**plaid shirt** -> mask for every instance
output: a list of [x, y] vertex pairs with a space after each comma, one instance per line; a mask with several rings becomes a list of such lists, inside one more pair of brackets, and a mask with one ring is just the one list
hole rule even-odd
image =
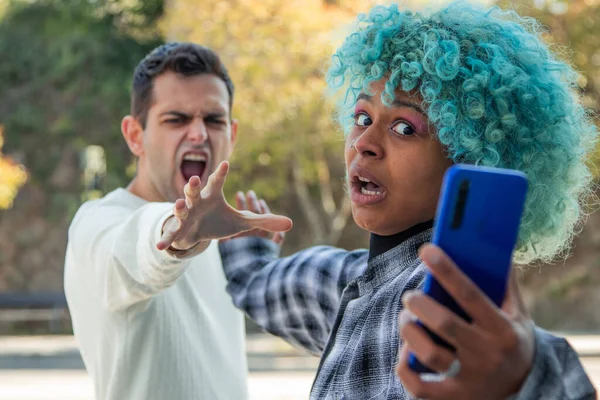
[[[229, 282], [227, 289], [231, 295], [236, 306], [245, 311], [260, 327], [322, 358], [310, 395], [310, 399], [345, 400], [391, 399], [412, 399], [395, 374], [399, 344], [398, 315], [402, 309], [401, 297], [405, 291], [423, 287], [425, 269], [417, 255], [418, 247], [431, 239], [432, 229], [414, 236], [403, 243], [369, 261], [367, 250], [348, 251], [324, 246], [312, 247], [285, 258], [278, 258], [279, 247], [271, 241], [256, 237], [245, 237], [221, 243], [220, 247], [224, 269]], [[522, 389], [514, 398], [531, 400], [596, 399], [595, 391], [584, 371], [575, 352], [564, 339], [555, 337], [536, 327], [536, 353], [533, 367]]]

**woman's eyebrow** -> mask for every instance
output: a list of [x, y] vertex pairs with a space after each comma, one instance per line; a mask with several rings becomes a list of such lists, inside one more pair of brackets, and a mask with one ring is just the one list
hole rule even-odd
[[360, 93], [357, 97], [356, 102], [358, 102], [360, 100], [364, 100], [368, 102], [371, 102], [372, 100], [372, 96], [368, 95], [365, 93]]
[[423, 115], [425, 115], [424, 111], [423, 110], [419, 105], [414, 103], [401, 100], [395, 100], [391, 103], [393, 107], [405, 107], [414, 109], [414, 110]]
[[[400, 107], [411, 108], [423, 115], [426, 115], [422, 108], [417, 104], [412, 102], [401, 100], [395, 99], [392, 103], [393, 108], [394, 107]], [[357, 97], [356, 101], [363, 100], [364, 100], [370, 103], [372, 102], [372, 96], [369, 95], [365, 93], [360, 93]]]

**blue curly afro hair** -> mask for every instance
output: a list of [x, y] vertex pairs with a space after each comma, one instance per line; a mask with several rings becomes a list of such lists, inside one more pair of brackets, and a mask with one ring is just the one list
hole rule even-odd
[[592, 183], [592, 175], [586, 162], [596, 140], [597, 130], [591, 120], [591, 115], [581, 104], [577, 91], [577, 72], [553, 54], [540, 38], [540, 27], [535, 20], [518, 16], [515, 12], [493, 8], [488, 10], [460, 1], [426, 14], [400, 10], [397, 5], [373, 7], [369, 13], [359, 15], [353, 31], [335, 53], [327, 75], [328, 88], [338, 93], [337, 115], [346, 133], [353, 123], [352, 113], [359, 92], [370, 92], [370, 83], [387, 78], [382, 100], [389, 107], [397, 89], [419, 95], [440, 141], [454, 162], [515, 169], [525, 172], [529, 180], [529, 191], [514, 260], [521, 265], [537, 261], [548, 262], [566, 251], [582, 218]]

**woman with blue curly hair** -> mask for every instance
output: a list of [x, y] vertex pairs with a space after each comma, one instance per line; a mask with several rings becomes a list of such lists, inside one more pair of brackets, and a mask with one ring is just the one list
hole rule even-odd
[[[369, 250], [348, 251], [324, 246], [313, 247], [284, 258], [278, 258], [279, 245], [263, 237], [251, 236], [223, 242], [220, 247], [229, 290], [236, 305], [267, 330], [322, 357], [311, 395], [312, 399], [405, 399], [411, 395], [431, 399], [581, 399], [596, 399], [594, 390], [568, 342], [534, 326], [527, 316], [513, 275], [503, 307], [499, 308], [483, 295], [440, 249], [426, 244], [432, 237], [432, 223], [444, 173], [453, 162], [516, 169], [527, 173], [530, 186], [514, 261], [521, 264], [552, 260], [567, 250], [575, 230], [584, 215], [584, 203], [591, 187], [591, 174], [585, 162], [598, 134], [576, 91], [576, 72], [549, 50], [539, 37], [540, 25], [511, 11], [483, 10], [460, 1], [428, 14], [400, 10], [397, 5], [374, 7], [369, 13], [360, 15], [354, 29], [334, 55], [327, 77], [346, 138], [345, 160], [354, 221], [372, 234]], [[427, 268], [474, 319], [469, 324], [421, 292]], [[406, 362], [409, 350], [427, 367], [446, 375], [433, 381], [409, 369]], [[269, 211], [253, 194], [238, 197], [238, 206], [262, 213]], [[455, 353], [437, 345], [415, 321], [415, 317], [457, 349]]]

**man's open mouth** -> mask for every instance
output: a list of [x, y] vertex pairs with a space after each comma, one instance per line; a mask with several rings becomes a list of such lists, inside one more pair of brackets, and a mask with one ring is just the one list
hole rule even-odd
[[183, 158], [180, 168], [183, 176], [186, 182], [193, 176], [197, 176], [202, 179], [205, 170], [207, 165], [207, 159], [206, 155], [198, 154], [186, 154]]

